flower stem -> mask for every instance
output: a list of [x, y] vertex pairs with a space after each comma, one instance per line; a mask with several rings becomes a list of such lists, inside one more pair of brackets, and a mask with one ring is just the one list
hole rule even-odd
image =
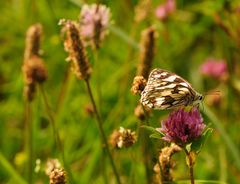
[[120, 178], [115, 165], [113, 159], [112, 155], [111, 154], [107, 140], [105, 133], [103, 129], [102, 122], [102, 120], [97, 109], [95, 101], [93, 97], [93, 96], [89, 81], [88, 79], [85, 80], [87, 88], [87, 89], [91, 102], [93, 106], [96, 118], [98, 125], [102, 140], [104, 144], [104, 149], [105, 147], [108, 157], [109, 157], [112, 168], [117, 182], [119, 184], [121, 184]]
[[[147, 183], [152, 183], [152, 166], [151, 162], [152, 148], [153, 146], [151, 140], [149, 140], [149, 136], [143, 130], [142, 135], [142, 148], [144, 163], [145, 167], [145, 171], [146, 175]], [[140, 123], [144, 125], [144, 123], [148, 126], [150, 126], [149, 121], [149, 116], [148, 112], [147, 112], [142, 104], [141, 103], [142, 110], [143, 108], [145, 119]]]
[[42, 94], [45, 105], [46, 111], [48, 115], [51, 124], [52, 124], [54, 139], [55, 139], [55, 143], [61, 155], [64, 166], [68, 174], [70, 183], [74, 183], [74, 182], [70, 167], [68, 166], [66, 161], [65, 158], [63, 145], [60, 138], [58, 130], [55, 123], [55, 119], [52, 113], [52, 111], [48, 101], [47, 96], [44, 89], [42, 85], [40, 85], [40, 90]]
[[27, 100], [26, 99], [25, 114], [25, 118], [26, 134], [26, 141], [28, 157], [28, 167], [27, 171], [28, 175], [28, 183], [31, 184], [32, 182], [33, 176], [32, 178], [33, 172], [32, 174], [33, 168], [33, 140], [32, 142], [33, 136], [32, 129], [31, 112], [31, 105], [29, 101]]
[[190, 155], [189, 160], [190, 164], [189, 162], [189, 168], [190, 176], [191, 184], [194, 184], [194, 179], [193, 170], [193, 166], [191, 157]]
[[68, 90], [70, 78], [71, 72], [71, 68], [69, 67], [67, 67], [67, 71], [66, 69], [64, 78], [60, 91], [60, 93], [57, 100], [56, 110], [56, 114], [60, 114], [59, 113], [61, 110], [62, 106], [63, 106], [66, 95], [67, 90]]
[[196, 183], [194, 181], [193, 166], [194, 168], [193, 153], [192, 155], [190, 151], [189, 153], [186, 149], [183, 150], [185, 151], [188, 161], [187, 159], [188, 163], [187, 164], [189, 168], [189, 172], [191, 184], [192, 184]]
[[96, 73], [96, 75], [97, 79], [96, 77], [97, 82], [96, 86], [98, 97], [98, 109], [100, 114], [101, 114], [101, 109], [99, 109], [101, 107], [102, 103], [102, 92], [101, 88], [102, 84], [101, 77], [101, 71], [104, 71], [102, 70], [101, 69], [101, 63], [98, 62], [99, 49], [95, 50], [95, 51], [93, 55], [94, 55], [94, 63], [96, 70], [95, 69]]

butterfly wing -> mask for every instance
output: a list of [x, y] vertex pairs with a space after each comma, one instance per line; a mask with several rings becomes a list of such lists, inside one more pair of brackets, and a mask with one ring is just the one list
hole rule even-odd
[[141, 95], [141, 102], [144, 106], [148, 106], [149, 108], [160, 109], [169, 109], [190, 104], [194, 99], [197, 93], [195, 91], [188, 82], [179, 76], [175, 74], [165, 70], [159, 69], [155, 69], [150, 73], [147, 84]]

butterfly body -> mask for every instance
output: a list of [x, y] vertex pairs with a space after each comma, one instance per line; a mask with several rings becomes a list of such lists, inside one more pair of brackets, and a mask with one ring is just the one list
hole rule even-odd
[[194, 106], [199, 104], [202, 99], [202, 95], [195, 91], [189, 83], [185, 80], [179, 76], [171, 72], [161, 69], [155, 69], [150, 73], [147, 84], [144, 90], [142, 91], [140, 100], [143, 105], [154, 109], [170, 109], [182, 106], [186, 106], [190, 105]]

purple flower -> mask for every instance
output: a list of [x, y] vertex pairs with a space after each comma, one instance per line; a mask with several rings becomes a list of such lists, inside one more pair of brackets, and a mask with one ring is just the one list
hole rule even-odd
[[206, 126], [203, 122], [203, 118], [202, 118], [200, 113], [197, 108], [193, 108], [188, 112], [187, 112], [182, 109], [180, 109], [170, 114], [167, 120], [163, 120], [161, 124], [162, 124], [162, 128], [157, 128], [158, 131], [164, 134], [163, 140], [165, 140], [169, 142], [173, 142], [179, 145], [184, 145], [191, 142], [197, 138], [200, 137], [203, 132], [203, 131]]
[[155, 13], [156, 17], [161, 20], [165, 20], [169, 15], [175, 11], [176, 7], [176, 5], [175, 0], [167, 0], [165, 3], [161, 4], [156, 8]]
[[227, 69], [227, 65], [225, 61], [225, 60], [222, 59], [218, 60], [213, 58], [209, 58], [201, 65], [200, 70], [202, 74], [207, 76], [222, 80], [222, 79], [226, 79], [226, 78], [228, 75]]
[[97, 4], [94, 4], [90, 5], [83, 5], [83, 6], [80, 13], [80, 21], [81, 31], [81, 35], [86, 43], [88, 44], [90, 42], [94, 42], [95, 37], [97, 36], [99, 40], [97, 41], [103, 40], [106, 35], [108, 32], [107, 28], [110, 23], [111, 13], [110, 14], [110, 9], [108, 8], [104, 5]]

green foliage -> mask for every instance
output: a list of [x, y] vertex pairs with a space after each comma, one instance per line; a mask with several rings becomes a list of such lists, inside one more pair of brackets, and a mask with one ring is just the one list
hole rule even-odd
[[[134, 110], [138, 103], [140, 96], [133, 96], [130, 92], [131, 85], [139, 62], [141, 31], [153, 24], [158, 34], [156, 40], [157, 44], [152, 68], [158, 67], [172, 71], [188, 80], [197, 91], [204, 93], [212, 90], [220, 91], [221, 95], [216, 100], [216, 95], [206, 95], [205, 103], [202, 110], [205, 124], [212, 123], [212, 128], [206, 129], [204, 136], [190, 146], [197, 152], [201, 151], [196, 162], [194, 177], [203, 179], [209, 183], [228, 183], [235, 184], [239, 183], [240, 159], [239, 149], [240, 141], [239, 131], [240, 113], [240, 86], [240, 64], [239, 9], [240, 5], [238, 0], [206, 0], [200, 1], [178, 0], [175, 11], [161, 22], [154, 14], [156, 7], [165, 1], [152, 0], [152, 8], [146, 18], [139, 22], [134, 21], [134, 10], [141, 0], [135, 0], [107, 1], [98, 1], [110, 7], [112, 14], [113, 24], [109, 28], [109, 34], [102, 44], [96, 60], [95, 52], [88, 48], [88, 53], [93, 70], [90, 81], [95, 99], [103, 120], [103, 128], [108, 138], [113, 131], [121, 126], [135, 130], [139, 138], [137, 143], [126, 149], [121, 150], [111, 149], [115, 163], [124, 183], [147, 183], [144, 160], [149, 159], [151, 168], [151, 175], [155, 174], [152, 169], [158, 156], [158, 151], [166, 145], [160, 140], [162, 136], [154, 127], [160, 127], [160, 121], [168, 115], [170, 111], [153, 111], [149, 117], [149, 126], [142, 126], [142, 122], [134, 116]], [[61, 28], [58, 24], [59, 19], [63, 18], [77, 20], [81, 7], [85, 2], [92, 3], [97, 1], [69, 0], [42, 0], [38, 1], [28, 0], [0, 1], [0, 44], [0, 136], [0, 183], [27, 183], [29, 173], [27, 168], [28, 162], [26, 128], [26, 107], [23, 95], [24, 82], [22, 72], [23, 57], [25, 45], [25, 34], [29, 26], [38, 22], [43, 25], [43, 37], [41, 41], [41, 55], [46, 65], [48, 72], [48, 80], [43, 85], [64, 149], [65, 161], [71, 171], [75, 183], [111, 183], [115, 181], [109, 160], [102, 148], [100, 136], [94, 116], [91, 112], [91, 104], [84, 81], [77, 81], [75, 76], [69, 70], [69, 64], [65, 60], [67, 54], [64, 50]], [[34, 101], [30, 104], [31, 112], [33, 152], [32, 159], [34, 170], [36, 158], [41, 160], [41, 170], [37, 173], [32, 170], [34, 183], [49, 183], [49, 179], [44, 172], [45, 162], [50, 158], [57, 158], [61, 160], [61, 155], [55, 144], [54, 136], [41, 91], [37, 89]], [[208, 57], [226, 60], [229, 75], [226, 81], [202, 75], [200, 71], [200, 67]], [[173, 170], [175, 180], [188, 179], [188, 170], [185, 166], [184, 155], [178, 154], [174, 157], [176, 166]], [[143, 141], [147, 150], [151, 151], [151, 157], [147, 157], [143, 151]], [[152, 141], [148, 136], [142, 136], [142, 132], [151, 133], [150, 137], [160, 139]], [[204, 149], [200, 149], [204, 143]]]
[[205, 145], [206, 141], [211, 134], [212, 134], [213, 130], [212, 128], [206, 128], [200, 138], [194, 141], [193, 142], [191, 145], [191, 150], [198, 154], [199, 154], [203, 146]]

